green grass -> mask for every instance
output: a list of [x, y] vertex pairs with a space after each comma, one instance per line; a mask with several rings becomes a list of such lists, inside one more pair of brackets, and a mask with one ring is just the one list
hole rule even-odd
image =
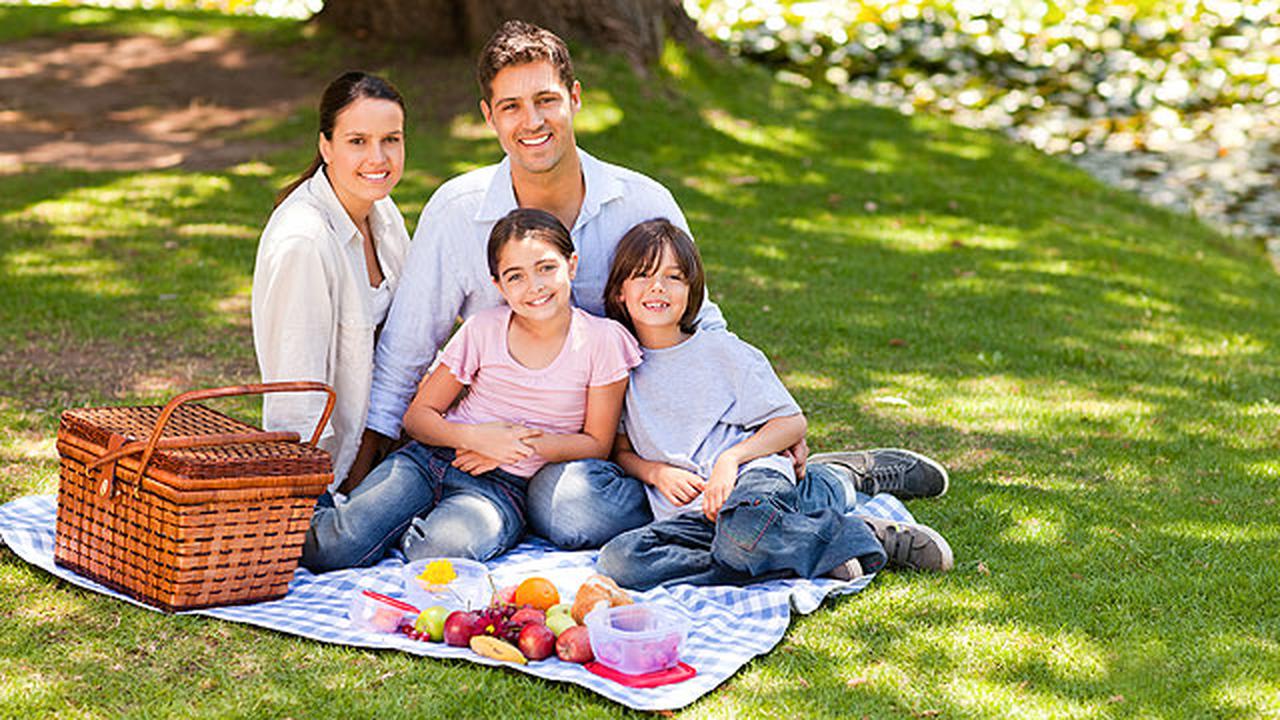
[[[947, 534], [958, 566], [946, 577], [886, 573], [866, 591], [795, 620], [783, 644], [681, 714], [688, 717], [1244, 718], [1280, 716], [1280, 521], [1276, 422], [1280, 409], [1280, 282], [1259, 251], [1104, 187], [1073, 168], [996, 137], [779, 84], [751, 67], [716, 65], [672, 51], [655, 77], [639, 81], [615, 60], [579, 53], [586, 95], [579, 142], [595, 155], [644, 171], [670, 186], [685, 209], [709, 264], [710, 286], [735, 331], [766, 351], [809, 415], [813, 449], [901, 444], [936, 456], [954, 470], [949, 495], [910, 506], [917, 517]], [[296, 150], [219, 172], [94, 173], [40, 169], [0, 178], [0, 500], [56, 489], [55, 433], [58, 410], [69, 405], [159, 401], [181, 387], [255, 379], [247, 300], [256, 239], [275, 188], [309, 159], [312, 115], [252, 131], [279, 139], [296, 132]], [[330, 646], [210, 619], [158, 615], [67, 586], [0, 549], [0, 717], [619, 717], [630, 713], [584, 690], [476, 665]], [[427, 89], [411, 91], [410, 166], [396, 196], [411, 223], [442, 178], [497, 159], [499, 150], [474, 113], [442, 116]], [[201, 14], [104, 12], [97, 31], [132, 32], [175, 26], [188, 33], [225, 31], [227, 20]], [[66, 9], [0, 9], [4, 39], [69, 30]], [[285, 46], [302, 32], [294, 23], [256, 20], [235, 32]], [[407, 88], [421, 67], [407, 62], [389, 69]], [[258, 410], [250, 400], [232, 407], [251, 420]], [[325, 45], [308, 62], [342, 56]]]

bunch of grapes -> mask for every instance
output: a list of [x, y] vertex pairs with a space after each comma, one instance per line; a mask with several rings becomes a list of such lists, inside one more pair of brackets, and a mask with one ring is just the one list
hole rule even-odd
[[510, 618], [514, 615], [518, 608], [511, 604], [500, 603], [493, 604], [478, 612], [479, 618], [479, 626], [484, 634], [499, 638], [515, 644], [523, 626], [510, 622]]

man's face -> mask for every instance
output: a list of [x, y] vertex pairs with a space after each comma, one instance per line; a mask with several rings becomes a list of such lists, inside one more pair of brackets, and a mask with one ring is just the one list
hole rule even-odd
[[490, 102], [481, 101], [481, 108], [487, 123], [495, 132], [503, 149], [511, 159], [513, 170], [537, 174], [550, 172], [556, 169], [565, 155], [574, 149], [573, 119], [581, 105], [579, 84], [575, 81], [572, 87], [566, 88], [553, 66], [544, 60], [506, 67], [498, 72], [491, 83], [492, 98]]

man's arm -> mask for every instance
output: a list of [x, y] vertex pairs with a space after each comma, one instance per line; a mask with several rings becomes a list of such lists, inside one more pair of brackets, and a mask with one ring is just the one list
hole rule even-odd
[[474, 254], [483, 262], [484, 249], [468, 248], [475, 234], [470, 217], [449, 209], [454, 203], [439, 199], [439, 192], [424, 209], [389, 313], [376, 348], [369, 409], [366, 428], [392, 440], [400, 436], [402, 418], [426, 370], [452, 330], [474, 281]]

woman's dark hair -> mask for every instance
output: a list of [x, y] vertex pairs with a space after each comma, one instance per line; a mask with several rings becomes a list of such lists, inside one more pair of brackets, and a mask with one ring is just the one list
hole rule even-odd
[[[387, 81], [377, 76], [360, 71], [349, 71], [332, 81], [324, 91], [319, 108], [319, 132], [331, 142], [337, 116], [352, 103], [363, 98], [381, 99], [395, 102], [404, 111], [404, 101], [397, 89]], [[316, 155], [308, 168], [279, 192], [274, 205], [279, 206], [290, 193], [315, 173], [325, 163], [318, 149]]]
[[571, 257], [576, 250], [569, 232], [554, 214], [541, 210], [529, 208], [517, 208], [498, 221], [491, 230], [487, 250], [488, 267], [493, 278], [498, 279], [499, 256], [503, 247], [512, 240], [534, 239], [541, 240], [551, 245], [567, 259]]
[[624, 282], [634, 277], [654, 273], [658, 268], [664, 248], [670, 248], [689, 287], [687, 306], [679, 321], [680, 330], [691, 335], [695, 330], [705, 291], [705, 274], [700, 255], [692, 239], [688, 234], [665, 218], [657, 218], [640, 223], [630, 229], [618, 243], [604, 291], [606, 316], [625, 325], [634, 335], [635, 329], [621, 295]]

